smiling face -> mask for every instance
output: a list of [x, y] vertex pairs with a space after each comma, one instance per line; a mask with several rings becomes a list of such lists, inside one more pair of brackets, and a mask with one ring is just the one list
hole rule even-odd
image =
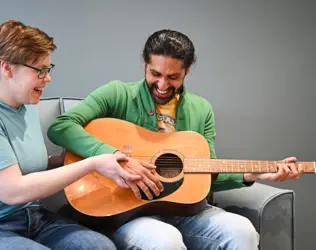
[[36, 104], [39, 102], [43, 89], [47, 82], [51, 81], [50, 75], [46, 73], [51, 71], [51, 54], [56, 48], [53, 37], [48, 36], [48, 34], [35, 27], [26, 25], [19, 21], [15, 20], [8, 20], [0, 25], [0, 95], [0, 100], [12, 106], [17, 107], [23, 104]]
[[[43, 90], [47, 83], [51, 81], [51, 77], [48, 73], [44, 78], [40, 79], [38, 77], [38, 71], [34, 69], [21, 65], [15, 65], [4, 62], [1, 62], [1, 78], [5, 79], [6, 89], [7, 95], [6, 100], [11, 106], [18, 107], [23, 104], [35, 104], [39, 103]], [[26, 64], [40, 69], [49, 67], [51, 63], [51, 56], [47, 55], [39, 58], [36, 63], [32, 63], [32, 60], [29, 60]]]
[[189, 69], [185, 70], [183, 60], [175, 59], [171, 57], [162, 55], [151, 55], [149, 64], [144, 63], [145, 73], [145, 78], [149, 88], [152, 96], [154, 100], [157, 104], [167, 104], [175, 95], [175, 94], [181, 90], [185, 76], [189, 71]]

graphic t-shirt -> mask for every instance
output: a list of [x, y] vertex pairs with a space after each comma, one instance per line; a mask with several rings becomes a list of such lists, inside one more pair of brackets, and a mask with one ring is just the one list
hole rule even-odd
[[163, 105], [157, 104], [156, 105], [157, 120], [158, 132], [165, 133], [175, 132], [176, 128], [176, 109], [179, 98], [179, 95], [176, 95], [175, 97], [166, 104]]

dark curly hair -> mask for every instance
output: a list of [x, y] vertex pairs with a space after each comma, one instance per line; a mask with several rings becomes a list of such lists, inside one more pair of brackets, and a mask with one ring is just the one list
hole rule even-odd
[[142, 55], [146, 64], [150, 63], [151, 55], [161, 55], [168, 56], [172, 58], [182, 60], [184, 64], [185, 69], [187, 69], [196, 61], [195, 50], [194, 46], [191, 40], [184, 34], [174, 30], [162, 29], [164, 30], [157, 31], [150, 36], [147, 40], [144, 47]]

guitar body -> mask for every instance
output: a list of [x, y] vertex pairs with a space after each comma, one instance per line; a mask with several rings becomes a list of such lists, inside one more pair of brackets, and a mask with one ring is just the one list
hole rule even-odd
[[[117, 228], [134, 218], [145, 215], [161, 214], [186, 215], [193, 215], [198, 213], [204, 208], [211, 184], [211, 174], [184, 173], [182, 168], [184, 158], [201, 158], [210, 159], [210, 153], [208, 144], [205, 138], [201, 135], [195, 132], [187, 131], [183, 132], [165, 133], [153, 132], [131, 123], [125, 121], [112, 118], [101, 118], [91, 122], [84, 127], [87, 132], [109, 145], [114, 147], [136, 159], [150, 162], [158, 167], [154, 172], [158, 175], [164, 187], [164, 191], [160, 195], [152, 200], [148, 200], [143, 194], [142, 199], [137, 199], [131, 189], [120, 188], [114, 181], [95, 172], [91, 173], [87, 175], [65, 188], [65, 194], [67, 199], [74, 210], [75, 219], [92, 228]], [[82, 158], [75, 154], [68, 151], [65, 157], [65, 165], [81, 160]]]

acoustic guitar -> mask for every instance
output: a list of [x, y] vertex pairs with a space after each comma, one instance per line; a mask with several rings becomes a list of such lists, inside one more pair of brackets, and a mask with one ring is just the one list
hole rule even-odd
[[[71, 206], [74, 218], [83, 224], [92, 228], [116, 228], [139, 216], [157, 214], [169, 214], [186, 216], [199, 213], [207, 203], [206, 198], [210, 190], [213, 173], [269, 173], [277, 172], [277, 161], [242, 160], [220, 159], [210, 159], [210, 151], [206, 139], [198, 133], [190, 131], [182, 131], [171, 133], [160, 133], [151, 131], [126, 121], [112, 118], [102, 118], [91, 121], [84, 127], [87, 132], [109, 145], [134, 158], [152, 163], [157, 167], [153, 172], [158, 176], [164, 187], [164, 191], [152, 200], [148, 200], [143, 193], [141, 199], [136, 198], [131, 189], [119, 187], [114, 181], [95, 172], [89, 174], [68, 186], [64, 189], [66, 197]], [[65, 157], [65, 165], [81, 160], [81, 157], [67, 150]], [[315, 162], [302, 162], [305, 173], [315, 173]]]

